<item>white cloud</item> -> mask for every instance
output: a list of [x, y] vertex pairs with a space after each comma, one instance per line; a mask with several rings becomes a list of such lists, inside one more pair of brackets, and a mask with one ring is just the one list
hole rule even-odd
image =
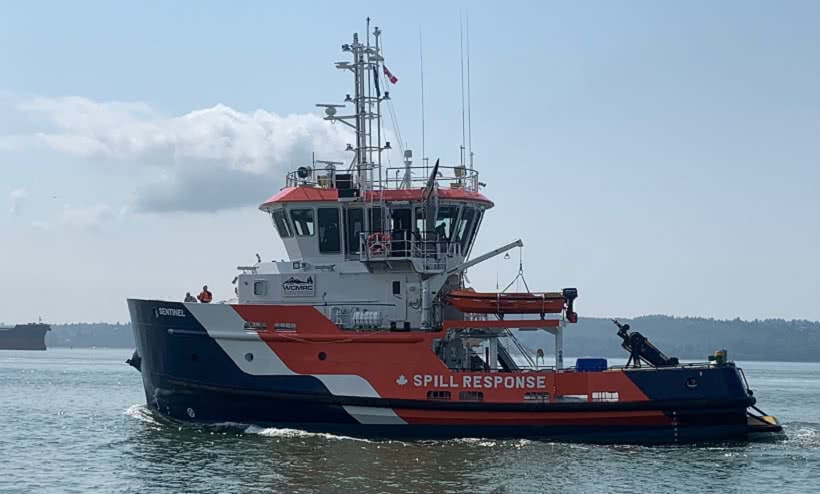
[[10, 202], [11, 200], [10, 213], [13, 215], [18, 215], [29, 196], [28, 191], [24, 188], [20, 188], [13, 190], [10, 194]]
[[95, 229], [105, 224], [116, 220], [122, 217], [126, 213], [122, 210], [119, 214], [106, 204], [98, 204], [88, 207], [76, 207], [66, 204], [63, 209], [61, 219], [62, 223], [66, 226], [84, 229]]
[[[346, 143], [353, 139], [341, 125], [331, 125], [316, 114], [280, 115], [262, 110], [244, 113], [221, 104], [178, 116], [165, 116], [142, 102], [97, 102], [81, 97], [46, 98], [40, 97], [18, 103], [17, 110], [38, 121], [43, 127], [40, 131], [24, 135], [1, 136], [0, 141], [6, 147], [30, 145], [45, 146], [58, 152], [133, 169], [142, 180], [136, 184], [137, 197], [132, 207], [139, 211], [216, 210], [259, 203], [281, 186], [284, 173], [309, 161], [313, 152], [325, 159], [344, 159], [350, 157], [342, 152]], [[146, 166], [152, 170], [153, 179], [144, 179]]]

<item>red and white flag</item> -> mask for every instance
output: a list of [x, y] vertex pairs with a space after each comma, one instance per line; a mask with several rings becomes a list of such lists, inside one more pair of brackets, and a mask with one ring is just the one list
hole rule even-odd
[[386, 77], [390, 82], [390, 83], [395, 84], [398, 82], [398, 78], [390, 72], [388, 68], [385, 66], [383, 66], [383, 70], [384, 74]]

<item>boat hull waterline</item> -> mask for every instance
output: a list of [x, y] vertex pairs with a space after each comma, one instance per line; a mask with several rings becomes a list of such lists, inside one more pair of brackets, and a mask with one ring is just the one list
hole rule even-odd
[[[240, 313], [248, 314], [249, 308], [224, 304], [208, 305], [131, 299], [129, 305], [147, 404], [153, 411], [178, 420], [200, 422], [235, 422], [368, 437], [445, 439], [462, 437], [513, 438], [604, 443], [672, 443], [743, 439], [782, 431], [779, 424], [752, 418], [746, 410], [755, 403], [735, 366], [656, 369], [628, 369], [594, 373], [539, 371], [517, 376], [517, 384], [501, 373], [449, 372], [438, 368], [421, 354], [415, 360], [407, 352], [410, 339], [422, 338], [416, 333], [388, 333], [361, 337], [362, 342], [328, 329], [300, 337], [248, 330]], [[521, 383], [536, 390], [569, 390], [575, 400], [506, 401]], [[427, 399], [429, 391], [459, 393], [465, 382], [472, 386], [465, 392], [499, 396], [501, 401], [440, 400]], [[582, 401], [577, 398], [589, 386], [617, 391], [622, 401]], [[280, 306], [258, 306], [249, 310], [257, 321], [261, 312], [273, 315], [288, 310]], [[374, 354], [367, 371], [359, 362], [346, 357], [367, 352]], [[404, 349], [401, 359], [389, 358], [391, 345]], [[313, 308], [295, 308], [286, 316], [293, 320], [295, 311]], [[685, 386], [694, 378], [698, 381], [695, 389]], [[428, 342], [418, 341], [419, 349]]]

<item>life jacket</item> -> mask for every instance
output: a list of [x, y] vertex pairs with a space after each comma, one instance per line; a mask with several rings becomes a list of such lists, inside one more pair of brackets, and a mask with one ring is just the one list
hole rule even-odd
[[198, 296], [199, 300], [203, 303], [210, 303], [212, 300], [212, 294], [208, 291], [203, 291]]

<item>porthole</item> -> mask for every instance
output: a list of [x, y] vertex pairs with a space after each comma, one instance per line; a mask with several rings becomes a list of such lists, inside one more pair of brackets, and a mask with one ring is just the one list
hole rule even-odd
[[697, 379], [693, 377], [691, 377], [686, 379], [686, 384], [687, 388], [692, 389], [693, 389], [697, 388], [698, 384]]
[[327, 357], [325, 352], [319, 352], [318, 355], [318, 359], [324, 361]]
[[249, 352], [244, 355], [245, 360], [249, 362], [252, 362], [254, 358], [254, 356], [253, 354]]

